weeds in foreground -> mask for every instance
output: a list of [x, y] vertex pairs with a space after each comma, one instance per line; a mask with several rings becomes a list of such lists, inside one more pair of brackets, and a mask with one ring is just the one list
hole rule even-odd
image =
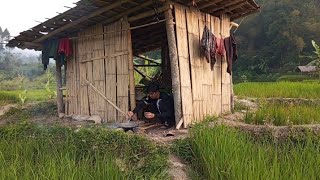
[[0, 178], [3, 179], [17, 178], [22, 179], [121, 179], [167, 179], [167, 175], [166, 171], [167, 165], [167, 150], [141, 137], [133, 135], [129, 135], [122, 132], [114, 132], [101, 128], [86, 128], [75, 131], [69, 128], [36, 126], [24, 122], [19, 124], [2, 127], [0, 129], [0, 167]]

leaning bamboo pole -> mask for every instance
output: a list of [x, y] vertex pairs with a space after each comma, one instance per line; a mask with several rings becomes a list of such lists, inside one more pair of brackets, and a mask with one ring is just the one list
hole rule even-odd
[[86, 83], [97, 93], [104, 99], [114, 108], [123, 115], [125, 116], [127, 114], [123, 111], [118, 107], [111, 101], [101, 92], [92, 84], [87, 80], [86, 79]]
[[[180, 82], [180, 75], [179, 70], [178, 57], [177, 50], [175, 33], [174, 26], [172, 10], [170, 7], [169, 10], [165, 11], [165, 18], [168, 19], [166, 22], [167, 40], [168, 38], [169, 53], [171, 65], [172, 83], [173, 92], [174, 98], [174, 102], [175, 116], [176, 124], [178, 124], [178, 122], [181, 118], [181, 103]], [[172, 6], [169, 4], [165, 4], [169, 7]]]

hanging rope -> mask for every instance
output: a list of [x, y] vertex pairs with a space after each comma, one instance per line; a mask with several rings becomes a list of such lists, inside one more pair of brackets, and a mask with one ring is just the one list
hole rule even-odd
[[233, 33], [235, 33], [238, 29], [243, 21], [244, 21], [245, 17], [240, 21], [238, 28], [237, 26]]
[[153, 0], [154, 4], [153, 2], [153, 8], [155, 13], [154, 20], [156, 20], [158, 23], [160, 21], [160, 17], [159, 10], [160, 6], [161, 6], [159, 1], [157, 0]]

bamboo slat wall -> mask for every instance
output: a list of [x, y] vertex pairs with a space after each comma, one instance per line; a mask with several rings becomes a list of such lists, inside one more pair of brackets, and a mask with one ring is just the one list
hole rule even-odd
[[[100, 24], [93, 26], [78, 34], [78, 38], [74, 42], [74, 56], [68, 60], [67, 65], [68, 69], [67, 74], [67, 88], [68, 92], [67, 101], [67, 114], [95, 115], [99, 115], [107, 121], [110, 122], [123, 120], [123, 115], [117, 113], [115, 109], [109, 104], [87, 84], [86, 80], [93, 84], [96, 88], [123, 111], [125, 112], [129, 109], [129, 65], [129, 61], [133, 61], [132, 56], [128, 53], [132, 51], [128, 36], [130, 36], [130, 24], [126, 21], [119, 21], [104, 27]], [[97, 36], [85, 36], [91, 34], [97, 34]], [[132, 96], [135, 93], [130, 93]]]
[[[226, 56], [225, 54], [223, 59], [222, 57], [222, 113], [229, 112], [231, 111], [231, 77], [229, 73], [228, 74], [226, 70], [227, 68], [227, 63]], [[223, 14], [222, 16], [221, 14], [221, 34], [223, 38], [229, 37], [230, 35], [230, 19], [228, 16]]]
[[200, 46], [200, 42], [205, 24], [217, 38], [224, 38], [230, 36], [230, 22], [229, 17], [224, 15], [219, 19], [208, 14], [202, 13], [194, 9], [175, 4], [174, 7], [175, 14], [176, 32], [181, 83], [182, 109], [184, 123], [184, 127], [186, 127], [190, 124], [198, 122], [208, 115], [218, 115], [222, 113], [231, 111], [231, 96], [232, 90], [231, 81], [231, 77], [227, 72], [227, 63], [225, 57], [218, 57], [217, 61], [212, 71], [211, 68], [205, 57], [201, 55]]

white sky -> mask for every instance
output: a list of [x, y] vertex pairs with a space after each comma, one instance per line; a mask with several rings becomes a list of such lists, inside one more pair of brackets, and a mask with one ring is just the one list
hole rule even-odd
[[71, 7], [76, 6], [72, 3], [79, 0], [0, 0], [1, 7], [0, 8], [0, 25], [3, 30], [7, 27], [12, 36], [17, 36], [21, 32], [30, 29], [40, 23], [35, 21], [43, 22], [47, 20], [44, 18], [51, 18], [57, 15], [57, 11], [61, 13], [69, 9], [62, 6], [67, 6]]
[[16, 36], [20, 34], [19, 33], [29, 29], [39, 24], [40, 23], [35, 21], [43, 22], [47, 20], [46, 18], [51, 18], [59, 14], [60, 13], [64, 12], [69, 9], [64, 7], [65, 6], [73, 7], [76, 6], [72, 3], [79, 1], [77, 0], [0, 0], [0, 26], [3, 30], [7, 28], [12, 36]]

